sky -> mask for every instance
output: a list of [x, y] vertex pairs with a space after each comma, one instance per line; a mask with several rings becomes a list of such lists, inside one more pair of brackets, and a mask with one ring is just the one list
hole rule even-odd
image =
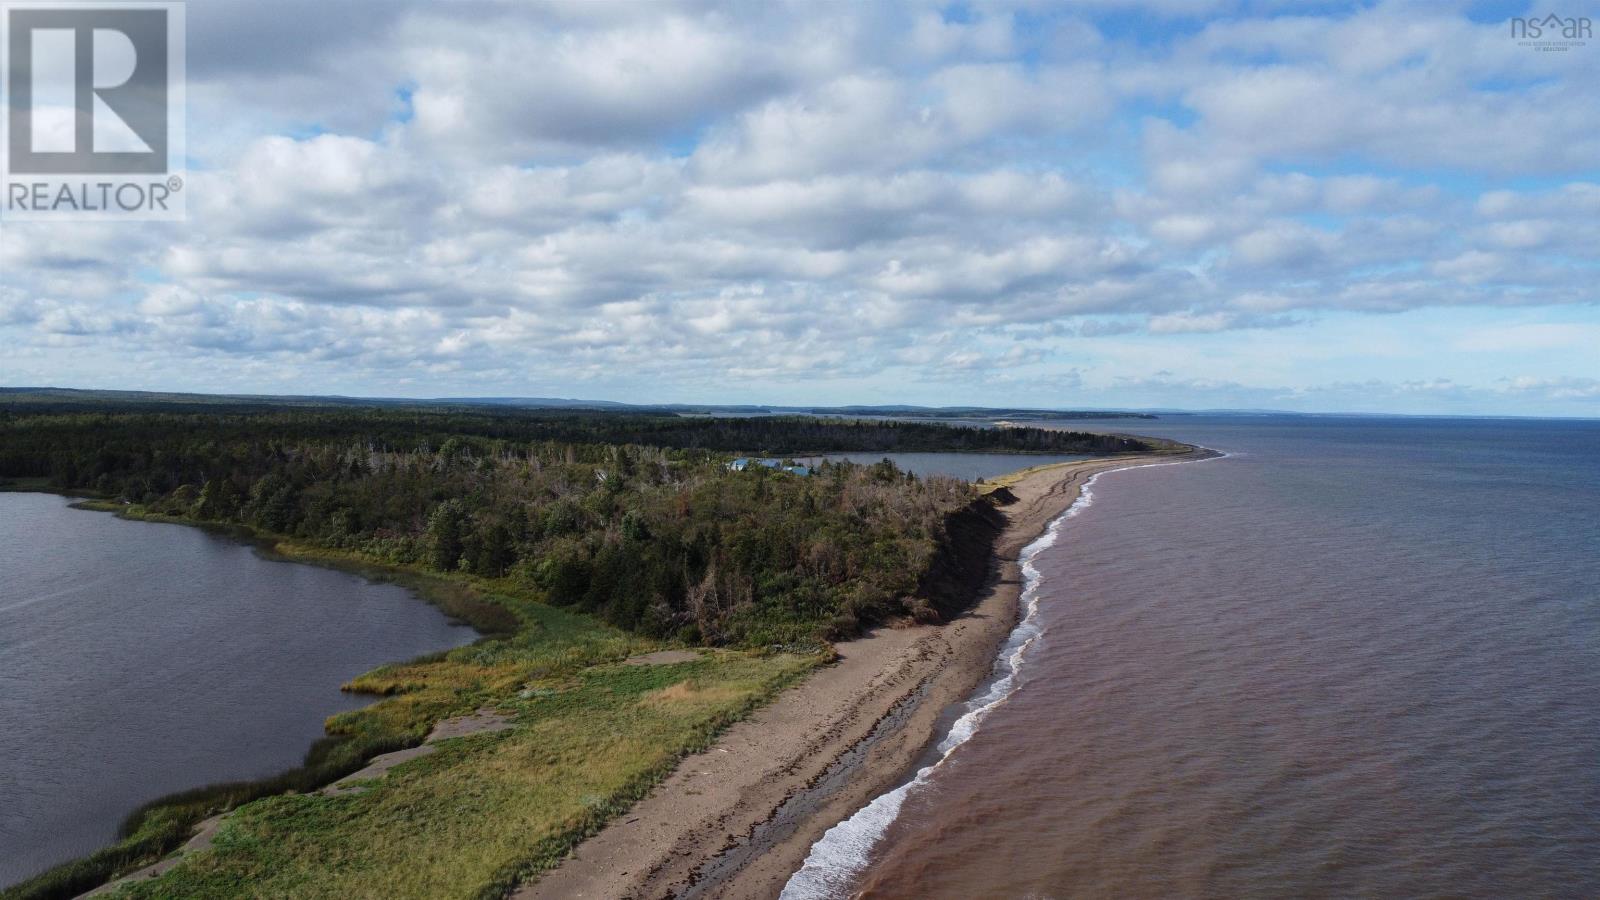
[[1236, 2], [1232, 0], [934, 3], [491, 2], [191, 0], [188, 6], [188, 220], [180, 223], [0, 223], [0, 384], [240, 393], [574, 397], [639, 402], [1225, 408], [1437, 414], [1600, 416], [1600, 43], [1543, 53], [1512, 39], [1512, 15], [1600, 16], [1600, 4]]

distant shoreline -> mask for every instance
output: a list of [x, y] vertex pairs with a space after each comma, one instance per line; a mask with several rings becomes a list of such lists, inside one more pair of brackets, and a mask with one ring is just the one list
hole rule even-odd
[[[560, 865], [512, 895], [520, 900], [581, 896], [776, 897], [824, 832], [906, 778], [936, 736], [949, 708], [966, 701], [993, 672], [997, 653], [1018, 621], [1022, 581], [1018, 556], [1079, 498], [1085, 482], [1101, 471], [1157, 463], [1148, 454], [1070, 462], [1026, 469], [991, 483], [1015, 497], [1003, 507], [1007, 523], [995, 543], [989, 582], [970, 610], [947, 624], [879, 628], [865, 637], [838, 645], [839, 662], [816, 673], [728, 731], [708, 750], [690, 757], [646, 799], [583, 844]], [[1213, 452], [1185, 445], [1171, 448], [1159, 461], [1209, 458]]]

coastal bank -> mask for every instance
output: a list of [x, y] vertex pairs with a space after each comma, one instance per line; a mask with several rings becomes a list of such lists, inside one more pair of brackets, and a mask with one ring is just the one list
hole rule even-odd
[[1112, 457], [1026, 469], [990, 485], [1003, 519], [994, 538], [990, 571], [975, 604], [945, 625], [906, 624], [880, 628], [861, 638], [837, 645], [838, 658], [728, 730], [709, 748], [685, 759], [649, 796], [581, 845], [556, 868], [515, 891], [518, 900], [569, 898], [694, 898], [777, 897], [814, 844], [829, 829], [905, 778], [939, 734], [953, 706], [967, 700], [994, 670], [996, 654], [1018, 622], [1023, 580], [1019, 555], [1077, 500], [1087, 480], [1103, 470], [1208, 458], [1210, 451], [1172, 447], [1163, 457]]

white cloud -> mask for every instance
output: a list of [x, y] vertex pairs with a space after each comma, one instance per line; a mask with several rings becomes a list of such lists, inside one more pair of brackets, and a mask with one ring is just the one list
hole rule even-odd
[[1537, 394], [1560, 400], [1600, 400], [1600, 379], [1571, 377], [1553, 378], [1541, 378], [1530, 376], [1519, 376], [1509, 380], [1507, 384], [1510, 391], [1525, 394]]
[[[939, 377], [954, 369], [995, 385], [1015, 366], [1054, 364], [1077, 371], [1081, 347], [1100, 338], [1139, 338], [1152, 361], [1178, 343], [1316, 320], [1321, 313], [1391, 313], [1430, 308], [1594, 308], [1600, 227], [1600, 108], [1588, 100], [1600, 54], [1531, 54], [1451, 9], [1392, 3], [1341, 14], [1218, 2], [1216, 22], [1197, 4], [1096, 2], [1067, 11], [994, 4], [959, 17], [931, 8], [708, 3], [387, 4], [348, 10], [294, 0], [273, 7], [222, 0], [192, 10], [191, 222], [153, 227], [9, 225], [0, 236], [0, 327], [15, 360], [70, 348], [135, 365], [227, 360], [241, 375], [337, 361], [356, 381], [424, 384], [433, 375], [534, 386], [544, 372], [599, 383], [616, 376], [688, 389], [740, 379]], [[1464, 353], [1511, 353], [1544, 339], [1585, 377], [1582, 346], [1527, 331], [1462, 340]], [[1096, 15], [1137, 13], [1142, 40], [1099, 29]], [[1022, 334], [1045, 337], [1022, 356], [1010, 342]]]

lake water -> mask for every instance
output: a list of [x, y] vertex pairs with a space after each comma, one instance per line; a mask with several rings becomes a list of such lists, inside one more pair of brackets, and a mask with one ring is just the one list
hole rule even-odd
[[995, 477], [1034, 466], [1073, 461], [1091, 458], [1085, 455], [1051, 454], [951, 453], [913, 452], [909, 453], [836, 453], [804, 458], [796, 461], [815, 466], [822, 460], [843, 460], [868, 466], [887, 458], [903, 471], [922, 476], [939, 475], [971, 481]]
[[222, 781], [266, 777], [299, 765], [328, 715], [364, 705], [371, 699], [340, 693], [338, 685], [378, 665], [472, 642], [478, 636], [401, 587], [374, 583], [340, 571], [264, 559], [246, 544], [185, 526], [124, 521], [106, 513], [75, 510], [55, 495], [0, 493], [0, 887], [112, 842], [120, 819], [144, 802], [180, 790]]
[[861, 814], [829, 834], [785, 896], [919, 898], [1020, 897], [1600, 897], [1600, 422], [1258, 417], [1171, 417], [1137, 429], [1229, 451], [1228, 459], [1108, 473], [1030, 561], [1035, 611], [1014, 683], [965, 741], [875, 816]]

